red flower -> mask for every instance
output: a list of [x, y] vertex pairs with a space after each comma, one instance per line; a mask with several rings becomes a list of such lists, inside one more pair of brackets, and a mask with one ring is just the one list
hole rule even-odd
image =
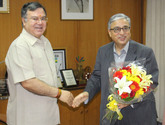
[[143, 90], [145, 94], [148, 90], [149, 92], [150, 86], [147, 86], [147, 91], [144, 87]]
[[131, 98], [135, 96], [135, 92], [133, 91], [131, 91], [130, 96]]
[[122, 100], [123, 98], [127, 98], [129, 96], [128, 93], [124, 92], [123, 92], [121, 96]]
[[124, 67], [121, 69], [127, 70], [131, 70], [130, 66], [126, 66], [128, 67]]
[[133, 83], [129, 86], [131, 90], [135, 92], [139, 90], [140, 88], [139, 84], [137, 82], [133, 81]]
[[118, 77], [120, 80], [123, 76], [123, 72], [117, 71], [116, 71], [113, 76], [114, 77]]
[[126, 66], [128, 67], [123, 67], [122, 70], [126, 70], [126, 71], [131, 73], [132, 75], [132, 72], [130, 66]]

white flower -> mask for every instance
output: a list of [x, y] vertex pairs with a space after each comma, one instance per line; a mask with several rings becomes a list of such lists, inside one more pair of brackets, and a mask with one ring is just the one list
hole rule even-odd
[[144, 70], [142, 66], [138, 66], [134, 64], [131, 64], [132, 75], [136, 76], [140, 75], [139, 76], [142, 74], [140, 73], [145, 71]]
[[117, 82], [114, 87], [117, 88], [118, 88], [119, 92], [119, 95], [122, 95], [123, 92], [131, 93], [131, 89], [129, 87], [132, 83], [132, 81], [126, 81], [126, 76], [124, 76], [120, 79], [117, 77], [114, 78]]

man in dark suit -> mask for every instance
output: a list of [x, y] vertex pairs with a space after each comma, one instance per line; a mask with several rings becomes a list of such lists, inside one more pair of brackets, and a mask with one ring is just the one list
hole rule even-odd
[[113, 41], [101, 47], [98, 52], [96, 59], [96, 62], [93, 73], [87, 83], [87, 85], [84, 91], [77, 96], [75, 98], [73, 102], [73, 107], [77, 107], [83, 102], [87, 103], [88, 102], [93, 98], [95, 94], [99, 92], [101, 89], [101, 95], [100, 118], [100, 125], [152, 125], [156, 125], [157, 117], [155, 102], [155, 99], [153, 93], [151, 93], [148, 95], [140, 102], [128, 105], [122, 104], [118, 104], [118, 106], [121, 110], [122, 115], [123, 113], [123, 118], [122, 120], [118, 120], [114, 123], [115, 122], [111, 123], [107, 120], [102, 120], [106, 112], [106, 104], [108, 103], [107, 98], [110, 95], [109, 86], [108, 68], [111, 67], [111, 63], [113, 62], [117, 63], [129, 61], [134, 61], [140, 59], [145, 59], [146, 61], [144, 65], [146, 69], [147, 73], [152, 75], [152, 79], [155, 86], [157, 86], [158, 78], [158, 68], [154, 53], [152, 49], [148, 47], [134, 41], [130, 39], [131, 35], [130, 28], [131, 30], [131, 22], [129, 17], [123, 14], [119, 13], [111, 17], [108, 23], [108, 31], [109, 35]]

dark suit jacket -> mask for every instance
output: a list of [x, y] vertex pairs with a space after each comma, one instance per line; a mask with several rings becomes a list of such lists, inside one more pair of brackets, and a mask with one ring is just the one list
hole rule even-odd
[[[109, 123], [109, 121], [107, 120], [102, 120], [102, 119], [105, 114], [106, 108], [106, 104], [108, 103], [107, 98], [110, 94], [109, 87], [108, 68], [110, 67], [112, 62], [114, 62], [114, 58], [113, 49], [114, 42], [110, 42], [99, 49], [96, 59], [96, 62], [93, 73], [87, 83], [87, 85], [84, 91], [90, 92], [89, 93], [89, 101], [93, 98], [95, 94], [99, 92], [101, 89], [101, 96], [100, 117], [100, 125], [113, 125], [113, 123]], [[155, 104], [155, 99], [153, 93], [152, 93], [145, 97], [150, 99], [146, 99], [139, 103], [133, 105], [136, 107], [132, 108], [131, 106], [127, 106], [127, 107], [122, 109], [121, 111], [124, 117], [121, 121], [117, 121], [115, 125], [156, 125], [156, 120], [157, 116]], [[145, 58], [146, 60], [146, 64], [145, 62], [144, 66], [146, 69], [148, 74], [152, 74], [152, 79], [154, 83], [154, 84], [158, 83], [158, 68], [154, 53], [152, 49], [142, 44], [136, 42], [132, 40], [130, 40], [129, 47], [125, 60], [126, 61], [133, 61], [138, 59]]]

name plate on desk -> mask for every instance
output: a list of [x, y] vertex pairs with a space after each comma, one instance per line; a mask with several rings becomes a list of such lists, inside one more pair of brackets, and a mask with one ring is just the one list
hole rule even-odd
[[70, 87], [77, 86], [77, 83], [72, 69], [63, 69], [61, 70], [60, 71], [63, 79], [64, 85], [64, 87]]

